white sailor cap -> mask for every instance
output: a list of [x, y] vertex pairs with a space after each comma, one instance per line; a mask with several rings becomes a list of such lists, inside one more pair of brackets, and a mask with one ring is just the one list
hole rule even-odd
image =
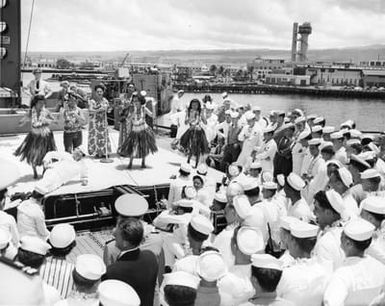
[[282, 131], [290, 128], [294, 128], [294, 124], [290, 122], [288, 123], [286, 123], [282, 125], [282, 126], [278, 129]]
[[242, 183], [243, 190], [246, 191], [252, 190], [258, 187], [259, 185], [258, 180], [255, 178], [246, 178]]
[[316, 117], [313, 122], [315, 123], [313, 124], [318, 124], [325, 120], [325, 118], [321, 117]]
[[306, 185], [304, 181], [301, 177], [296, 174], [292, 172], [292, 174], [291, 172], [287, 178], [287, 182], [291, 188], [292, 188], [295, 190], [300, 191], [305, 188], [305, 184]]
[[239, 113], [234, 111], [233, 112], [232, 111], [230, 115], [231, 117], [231, 118], [235, 119], [239, 117]]
[[346, 145], [349, 146], [351, 146], [355, 144], [361, 144], [361, 141], [357, 139], [350, 139], [346, 141]]
[[237, 182], [231, 182], [228, 186], [226, 190], [226, 195], [228, 198], [243, 194], [244, 192], [242, 185]]
[[360, 205], [362, 209], [376, 214], [385, 215], [385, 200], [383, 197], [377, 196], [369, 196], [361, 202], [361, 205]]
[[258, 206], [252, 206], [254, 207], [250, 210], [250, 214], [243, 220], [242, 225], [246, 226], [259, 228], [263, 228], [266, 226], [266, 222], [264, 212], [262, 208]]
[[252, 266], [259, 268], [270, 269], [282, 271], [283, 269], [283, 265], [281, 261], [269, 254], [253, 254], [251, 258], [252, 264]]
[[321, 139], [319, 138], [313, 138], [312, 140], [311, 138], [308, 142], [309, 146], [317, 146], [321, 145]]
[[222, 95], [222, 97], [223, 99], [227, 97], [228, 95], [228, 93], [227, 92], [223, 92]]
[[45, 241], [35, 236], [23, 236], [20, 240], [20, 248], [23, 250], [31, 252], [37, 254], [45, 256], [51, 248], [51, 246]]
[[285, 183], [285, 176], [282, 174], [278, 174], [276, 178], [278, 183], [281, 187], [283, 187]]
[[369, 134], [362, 134], [360, 138], [362, 139], [360, 140], [366, 139], [372, 141], [374, 140], [374, 136]]
[[247, 111], [245, 114], [246, 121], [247, 120], [251, 120], [255, 119], [255, 114], [251, 111]]
[[223, 203], [227, 203], [227, 198], [225, 193], [223, 192], [218, 191], [218, 192], [215, 193], [214, 198], [217, 201]]
[[298, 135], [298, 140], [302, 140], [310, 136], [311, 135], [311, 131], [308, 129], [306, 129]]
[[352, 175], [349, 170], [344, 167], [342, 167], [338, 169], [338, 172], [342, 182], [345, 186], [349, 188], [351, 187], [353, 183], [353, 179]]
[[206, 164], [200, 164], [197, 168], [197, 174], [202, 175], [206, 175], [208, 172], [208, 168]]
[[277, 188], [277, 184], [274, 182], [267, 181], [269, 182], [264, 182], [262, 186], [263, 186], [263, 189], [274, 190], [278, 189]]
[[372, 142], [371, 142], [367, 145], [374, 153], [379, 154], [380, 152], [380, 150], [377, 145], [376, 145]]
[[354, 121], [350, 120], [348, 120], [344, 122], [340, 125], [341, 128], [345, 126], [349, 128], [350, 129], [351, 129], [354, 123]]
[[95, 281], [100, 279], [106, 272], [106, 266], [100, 256], [99, 256], [92, 254], [83, 254], [76, 257], [75, 269], [78, 274], [84, 278], [90, 280]]
[[240, 218], [244, 219], [251, 214], [251, 205], [249, 199], [244, 195], [239, 195], [233, 198], [233, 205], [235, 209], [236, 212]]
[[350, 159], [352, 161], [354, 161], [369, 169], [371, 168], [370, 164], [365, 161], [364, 159], [357, 155], [353, 154], [351, 154]]
[[181, 170], [187, 173], [191, 173], [192, 169], [191, 165], [187, 163], [182, 163], [180, 167], [180, 171]]
[[190, 199], [181, 199], [173, 203], [173, 206], [177, 207], [192, 208], [194, 207], [194, 202]]
[[255, 112], [261, 112], [261, 108], [259, 106], [255, 105], [256, 106], [252, 106], [252, 111]]
[[225, 115], [230, 115], [231, 116], [232, 111], [230, 109], [225, 111]]
[[178, 90], [177, 94], [178, 93], [184, 93], [184, 90]]
[[337, 167], [338, 169], [344, 167], [340, 161], [335, 159], [331, 159], [331, 160], [326, 161], [325, 165], [328, 167], [331, 165], [333, 165]]
[[276, 110], [272, 110], [269, 112], [269, 116], [274, 116], [278, 114]]
[[381, 177], [380, 173], [377, 170], [373, 169], [369, 169], [365, 170], [365, 171], [361, 173], [360, 177], [362, 178], [360, 179], [369, 179], [379, 177]]
[[6, 160], [1, 158], [0, 161], [0, 173], [2, 174], [0, 177], [0, 190], [6, 189], [8, 187], [14, 184], [20, 177], [20, 173], [19, 169], [17, 165], [11, 161]]
[[341, 215], [344, 212], [345, 208], [344, 201], [339, 193], [338, 193], [334, 190], [333, 189], [326, 191], [326, 193], [325, 193], [328, 200], [334, 210]]
[[322, 150], [329, 147], [330, 148], [334, 149], [334, 146], [332, 142], [326, 141], [322, 141], [324, 142], [321, 142], [319, 149]]
[[194, 187], [192, 186], [186, 186], [184, 192], [185, 192], [185, 196], [189, 199], [192, 199], [196, 197], [197, 195], [197, 193]]
[[274, 180], [274, 177], [272, 172], [268, 171], [263, 171], [261, 175], [262, 181], [265, 182], [270, 182]]
[[41, 194], [42, 195], [47, 195], [45, 194], [49, 193], [48, 185], [43, 181], [45, 180], [41, 180], [37, 182], [34, 188], [34, 192], [35, 191]]
[[73, 226], [69, 224], [64, 223], [62, 224], [58, 224], [53, 227], [50, 233], [49, 237], [49, 241], [52, 246], [56, 248], [65, 248], [75, 241], [76, 237], [76, 235], [75, 230]]
[[349, 130], [349, 131], [351, 138], [360, 138], [362, 134], [363, 133], [356, 129], [353, 129]]
[[275, 131], [275, 130], [274, 126], [271, 125], [267, 126], [264, 130], [263, 128], [263, 133], [271, 133]]
[[311, 129], [313, 134], [314, 133], [322, 132], [323, 129], [322, 126], [318, 125], [314, 125]]
[[307, 120], [313, 120], [318, 117], [316, 116], [318, 115], [313, 114], [311, 114], [307, 116]]
[[375, 229], [374, 225], [373, 225], [369, 222], [361, 218], [354, 218], [345, 224], [343, 231], [344, 231], [345, 235], [353, 240], [358, 241], [363, 241], [367, 240], [371, 238]]
[[344, 136], [350, 134], [350, 130], [347, 128], [342, 128], [344, 129], [340, 129], [339, 133], [340, 131], [343, 135]]
[[119, 196], [115, 202], [115, 208], [118, 214], [125, 217], [132, 217], [141, 216], [145, 214], [148, 210], [149, 205], [148, 204], [147, 200], [142, 196], [137, 194], [124, 194], [120, 196]]
[[296, 118], [294, 122], [296, 124], [298, 124], [306, 121], [306, 118], [303, 116], [299, 116], [301, 117]]
[[265, 243], [264, 241], [262, 232], [257, 228], [253, 227], [242, 226], [239, 230], [236, 237], [238, 249], [244, 254], [247, 255], [251, 255], [261, 251], [265, 248]]
[[286, 112], [282, 110], [278, 110], [275, 112], [279, 115], [277, 116], [283, 116], [287, 113]]
[[215, 251], [206, 251], [201, 254], [198, 259], [197, 264], [197, 273], [200, 277], [209, 282], [212, 282], [217, 280], [224, 276], [227, 272], [227, 267], [225, 263], [221, 254]]
[[256, 161], [257, 162], [252, 162], [250, 166], [250, 169], [262, 169], [262, 165], [261, 163]]
[[325, 126], [322, 130], [323, 134], [330, 134], [334, 132], [335, 132], [335, 127], [331, 126]]
[[109, 279], [101, 282], [98, 287], [99, 298], [100, 302], [103, 306], [140, 306], [141, 302], [139, 297], [135, 290], [130, 285], [125, 282], [118, 280], [113, 279]]
[[11, 240], [12, 237], [11, 236], [9, 231], [4, 228], [0, 228], [0, 250], [2, 250], [6, 248]]
[[280, 227], [287, 230], [288, 231], [290, 231], [291, 227], [290, 227], [293, 222], [297, 222], [301, 221], [297, 218], [292, 216], [282, 216], [279, 221]]
[[228, 174], [229, 172], [230, 176], [234, 177], [239, 175], [240, 173], [239, 167], [235, 165], [229, 165], [228, 170]]
[[333, 139], [339, 139], [344, 138], [344, 134], [340, 131], [336, 132], [335, 132], [330, 135], [330, 138]]
[[193, 216], [190, 222], [190, 224], [194, 230], [195, 230], [205, 235], [209, 235], [213, 232], [214, 228], [213, 225], [209, 219], [202, 215], [198, 214]]
[[299, 114], [300, 116], [304, 116], [304, 114], [303, 110], [302, 110], [298, 108], [297, 108], [293, 110], [293, 114], [294, 112]]
[[367, 152], [362, 152], [359, 156], [366, 161], [375, 159], [376, 157], [376, 153], [372, 151], [365, 151]]
[[213, 104], [209, 102], [207, 102], [206, 105], [206, 109], [210, 110], [214, 110], [215, 108]]
[[197, 290], [200, 282], [200, 278], [184, 271], [175, 271], [177, 272], [168, 273], [164, 275], [164, 284], [165, 286], [170, 285], [182, 286], [191, 288]]
[[290, 229], [291, 235], [297, 238], [307, 238], [316, 237], [318, 233], [319, 229], [318, 226], [312, 225], [300, 220], [297, 221], [299, 222], [292, 222], [290, 225]]

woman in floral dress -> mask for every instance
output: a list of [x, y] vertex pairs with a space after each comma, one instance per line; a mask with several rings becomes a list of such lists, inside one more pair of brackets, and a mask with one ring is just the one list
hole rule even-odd
[[108, 101], [103, 97], [105, 89], [103, 85], [96, 85], [95, 88], [95, 99], [91, 99], [89, 102], [89, 118], [88, 151], [89, 155], [98, 157], [99, 158], [105, 157], [107, 153], [111, 153], [111, 146], [108, 133], [107, 112], [109, 105]]

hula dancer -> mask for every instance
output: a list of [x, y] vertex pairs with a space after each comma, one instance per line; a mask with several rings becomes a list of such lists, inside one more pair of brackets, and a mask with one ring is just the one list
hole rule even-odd
[[50, 113], [45, 107], [45, 97], [42, 95], [36, 95], [31, 102], [31, 109], [28, 117], [23, 118], [20, 123], [22, 125], [31, 119], [31, 130], [21, 144], [17, 149], [14, 154], [20, 157], [22, 161], [25, 160], [32, 166], [35, 180], [38, 176], [36, 167], [42, 165], [44, 157], [48, 151], [56, 151], [56, 147], [53, 134], [49, 127], [50, 123], [55, 120]]
[[200, 156], [209, 153], [209, 148], [207, 139], [204, 131], [200, 123], [207, 124], [206, 118], [201, 110], [201, 105], [199, 99], [192, 99], [186, 113], [185, 124], [189, 125], [189, 129], [183, 134], [180, 140], [180, 144], [188, 153], [188, 158], [187, 163], [191, 163], [190, 162], [192, 155], [196, 156], [196, 163], [195, 168], [197, 167], [199, 162]]
[[131, 130], [128, 136], [125, 140], [121, 147], [120, 154], [130, 157], [130, 162], [128, 166], [128, 170], [132, 168], [133, 158], [142, 158], [142, 163], [141, 167], [144, 168], [146, 167], [145, 162], [145, 157], [150, 153], [154, 153], [158, 151], [155, 140], [155, 136], [151, 128], [147, 124], [145, 120], [146, 113], [149, 117], [154, 114], [145, 106], [146, 102], [145, 95], [147, 94], [143, 91], [138, 95], [133, 95], [132, 100], [133, 106], [131, 111], [127, 118], [131, 121]]

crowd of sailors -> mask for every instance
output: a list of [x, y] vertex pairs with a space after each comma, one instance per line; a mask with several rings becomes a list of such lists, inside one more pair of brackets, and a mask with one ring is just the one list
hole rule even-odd
[[[59, 305], [161, 305], [178, 306], [315, 305], [337, 306], [344, 305], [385, 305], [385, 176], [384, 147], [381, 139], [361, 132], [353, 120], [347, 120], [337, 127], [328, 125], [327, 118], [308, 114], [298, 108], [290, 112], [273, 111], [265, 116], [257, 106], [239, 106], [224, 93], [222, 101], [192, 99], [187, 108], [182, 104], [183, 92], [178, 92], [172, 102], [171, 118], [176, 135], [172, 146], [181, 148], [187, 155], [187, 160], [170, 180], [169, 197], [163, 201], [164, 209], [151, 224], [143, 221], [150, 205], [144, 197], [126, 193], [115, 200], [116, 225], [113, 231], [114, 239], [105, 244], [103, 258], [90, 254], [79, 255], [74, 263], [69, 262], [68, 255], [76, 244], [76, 232], [70, 224], [57, 224], [49, 231], [45, 223], [42, 200], [47, 191], [39, 179], [31, 196], [22, 200], [14, 211], [5, 210], [10, 196], [6, 190], [19, 180], [17, 166], [5, 160], [1, 164], [0, 190], [1, 207], [0, 226], [0, 304]], [[137, 156], [140, 146], [133, 150], [139, 137], [131, 138], [136, 124], [134, 120], [126, 129], [130, 131], [120, 150]], [[46, 132], [31, 140], [27, 137], [24, 144], [43, 141], [47, 154], [53, 154], [51, 132]], [[214, 166], [224, 171], [223, 179], [218, 182], [212, 177], [208, 166]], [[134, 103], [134, 115], [143, 118], [146, 111]], [[55, 164], [58, 160], [43, 157], [41, 163]]]

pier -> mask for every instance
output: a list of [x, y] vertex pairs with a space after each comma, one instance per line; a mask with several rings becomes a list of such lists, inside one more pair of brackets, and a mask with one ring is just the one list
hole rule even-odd
[[238, 94], [274, 94], [287, 95], [285, 94], [303, 95], [325, 97], [335, 97], [361, 99], [385, 99], [385, 91], [373, 91], [365, 90], [343, 89], [325, 88], [307, 87], [287, 86], [275, 85], [242, 84], [226, 84], [204, 85], [189, 85], [179, 84], [174, 86], [179, 90], [183, 90], [190, 93], [219, 93], [224, 92]]

